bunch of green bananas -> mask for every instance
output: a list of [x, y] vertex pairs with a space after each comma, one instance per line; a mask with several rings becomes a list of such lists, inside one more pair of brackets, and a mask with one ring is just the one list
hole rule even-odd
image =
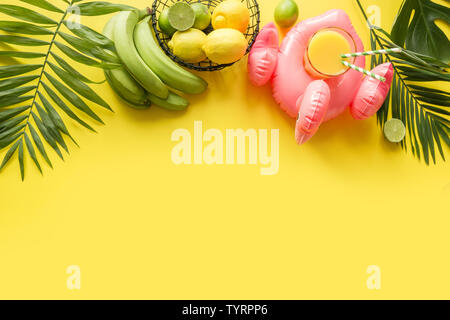
[[169, 110], [185, 110], [190, 102], [169, 89], [170, 88], [189, 94], [199, 94], [205, 91], [208, 85], [206, 81], [180, 67], [168, 57], [164, 53], [157, 43], [150, 27], [150, 18], [147, 14], [137, 11], [123, 11], [112, 17], [105, 27], [103, 32], [105, 36], [114, 41], [117, 53], [123, 63], [123, 67], [104, 71], [106, 79], [117, 94], [131, 106], [140, 109], [149, 108], [151, 103]]

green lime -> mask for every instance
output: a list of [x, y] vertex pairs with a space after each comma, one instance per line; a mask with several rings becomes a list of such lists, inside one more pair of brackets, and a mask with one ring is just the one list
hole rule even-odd
[[293, 26], [296, 22], [298, 18], [299, 14], [299, 8], [294, 0], [281, 0], [277, 6], [275, 10], [275, 20], [280, 27], [285, 28], [289, 28]]
[[191, 6], [185, 2], [178, 2], [169, 8], [168, 15], [168, 21], [172, 27], [179, 31], [185, 31], [189, 29], [194, 25], [195, 19], [195, 13]]
[[158, 24], [161, 31], [165, 34], [170, 37], [174, 36], [173, 35], [177, 30], [171, 26], [169, 22], [168, 17], [169, 8], [165, 8], [160, 15], [158, 20]]
[[201, 3], [192, 3], [191, 6], [195, 13], [195, 22], [193, 28], [200, 29], [198, 30], [203, 30], [207, 28], [210, 25], [211, 21], [211, 14], [206, 5], [205, 5]]
[[398, 143], [402, 141], [405, 137], [406, 133], [406, 128], [404, 124], [401, 120], [393, 118], [389, 120], [385, 123], [384, 130], [385, 137], [391, 142], [394, 143]]

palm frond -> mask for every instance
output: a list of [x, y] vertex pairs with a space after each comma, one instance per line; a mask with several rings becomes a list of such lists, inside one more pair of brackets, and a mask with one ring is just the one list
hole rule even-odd
[[[65, 0], [61, 1], [39, 0], [19, 0], [34, 9], [15, 4], [0, 4], [0, 12], [17, 19], [13, 21], [0, 20], [0, 42], [12, 48], [0, 52], [0, 57], [27, 59], [42, 59], [37, 63], [0, 66], [0, 149], [8, 148], [0, 166], [0, 171], [17, 152], [22, 181], [25, 175], [24, 157], [29, 156], [38, 170], [42, 173], [41, 158], [52, 168], [52, 163], [47, 152], [48, 146], [63, 160], [64, 153], [69, 153], [69, 148], [66, 142], [67, 138], [76, 143], [69, 131], [60, 112], [82, 126], [95, 132], [94, 128], [76, 112], [81, 111], [84, 116], [99, 123], [103, 123], [100, 117], [95, 113], [84, 99], [110, 111], [110, 105], [92, 89], [88, 84], [105, 82], [91, 80], [76, 70], [66, 58], [88, 66], [107, 69], [116, 68], [120, 63], [111, 40], [85, 25], [73, 25], [66, 20], [74, 6], [78, 6], [81, 15], [94, 16], [108, 14], [123, 10], [135, 9], [133, 7], [105, 2], [87, 2], [83, 0]], [[59, 13], [59, 20], [55, 21], [47, 16], [54, 16]], [[37, 47], [37, 50], [22, 50], [23, 47]], [[36, 51], [46, 47], [42, 52]]]
[[[449, 118], [450, 114], [450, 93], [426, 86], [422, 83], [432, 83], [438, 81], [450, 81], [450, 75], [448, 71], [448, 64], [435, 58], [413, 52], [403, 48], [402, 53], [385, 56], [371, 56], [371, 65], [373, 69], [376, 65], [386, 62], [392, 63], [394, 71], [392, 87], [384, 104], [377, 114], [378, 124], [383, 128], [390, 115], [403, 121], [407, 128], [407, 136], [400, 146], [406, 151], [408, 150], [419, 159], [423, 159], [426, 164], [437, 163], [437, 152], [445, 162], [444, 144], [450, 147], [450, 140], [448, 135], [450, 122]], [[394, 48], [401, 48], [393, 40], [388, 32], [379, 27], [370, 24], [359, 0], [356, 0], [369, 25], [371, 50]]]

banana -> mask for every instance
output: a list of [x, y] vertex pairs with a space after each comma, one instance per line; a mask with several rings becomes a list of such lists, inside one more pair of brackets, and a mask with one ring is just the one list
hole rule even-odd
[[162, 108], [173, 111], [181, 111], [186, 109], [189, 105], [189, 101], [182, 97], [171, 91], [169, 91], [169, 95], [167, 99], [161, 99], [149, 93], [148, 95], [148, 99], [154, 104]]
[[145, 91], [143, 92], [144, 96], [137, 96], [132, 93], [128, 90], [126, 86], [124, 86], [122, 81], [118, 79], [117, 75], [113, 76], [105, 72], [105, 77], [110, 86], [113, 88], [117, 95], [118, 95], [126, 102], [132, 107], [136, 109], [148, 109], [151, 104], [147, 96]]
[[[106, 79], [115, 92], [132, 107], [139, 109], [145, 109], [150, 107], [150, 101], [148, 100], [146, 91], [135, 80], [124, 67], [122, 67], [115, 69], [108, 69], [104, 71]], [[110, 39], [114, 41], [114, 31], [117, 20], [117, 16], [113, 16], [108, 22], [103, 30], [103, 34]]]
[[[185, 110], [189, 105], [189, 101], [173, 92], [168, 90], [168, 95], [166, 99], [163, 99], [153, 94], [146, 91], [123, 66], [115, 69], [105, 70], [105, 76], [109, 84], [120, 97], [133, 107], [137, 109], [145, 109], [150, 107], [151, 102], [162, 108], [174, 111], [178, 111]], [[115, 30], [118, 26], [118, 15], [116, 15], [107, 23], [104, 29], [103, 34], [115, 42]]]
[[135, 46], [134, 39], [134, 30], [139, 20], [139, 11], [123, 11], [118, 14], [117, 15], [113, 34], [116, 50], [120, 58], [129, 71], [133, 76], [142, 86], [145, 90], [157, 97], [163, 99], [167, 99], [169, 95], [169, 91], [167, 87], [149, 67], [142, 59]]
[[192, 94], [199, 94], [203, 92], [207, 89], [208, 83], [201, 78], [187, 71], [179, 66], [168, 57], [162, 50], [157, 43], [149, 25], [150, 17], [147, 17], [136, 26], [134, 33], [134, 41], [137, 49], [142, 59], [161, 80], [170, 87], [185, 93]]

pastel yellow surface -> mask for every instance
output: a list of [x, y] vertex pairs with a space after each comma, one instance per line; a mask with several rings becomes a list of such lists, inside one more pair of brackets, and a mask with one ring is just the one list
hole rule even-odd
[[[95, 127], [99, 134], [92, 134], [76, 125], [68, 127], [81, 147], [70, 144], [71, 153], [64, 163], [52, 155], [54, 170], [44, 167], [45, 177], [41, 177], [26, 158], [27, 176], [25, 182], [20, 181], [17, 161], [12, 161], [0, 175], [0, 298], [69, 298], [228, 299], [375, 298], [450, 298], [450, 259], [448, 252], [450, 241], [450, 173], [448, 162], [428, 167], [384, 140], [374, 118], [366, 121], [354, 121], [348, 113], [322, 126], [316, 137], [301, 148], [295, 144], [294, 121], [285, 116], [273, 101], [269, 87], [253, 88], [247, 80], [245, 60], [230, 68], [216, 73], [204, 74], [210, 85], [208, 92], [198, 97], [190, 97], [192, 104], [186, 113], [176, 114], [154, 108], [148, 111], [134, 111], [126, 107], [105, 83], [95, 88], [114, 108], [115, 114], [97, 109], [107, 125]], [[260, 176], [259, 166], [175, 166], [171, 161], [171, 133], [178, 128], [188, 128], [192, 133], [194, 120], [202, 120], [204, 128], [280, 129], [280, 172], [274, 176]], [[345, 8], [369, 49], [367, 27], [354, 0], [323, 0], [314, 2], [299, 0], [300, 19], [313, 17], [333, 8]], [[362, 0], [364, 6], [375, 13], [380, 8], [382, 26], [389, 30], [401, 0]], [[378, 265], [381, 270], [381, 290], [369, 290], [366, 286], [368, 265]], [[68, 290], [66, 268], [74, 264], [81, 268], [81, 290]], [[260, 0], [262, 25], [271, 21], [277, 1]], [[101, 30], [108, 17], [83, 18], [82, 22]], [[96, 81], [103, 78], [102, 72], [96, 69], [76, 66]], [[150, 5], [149, 1], [120, 1], [139, 7]]]
[[350, 53], [351, 49], [350, 45], [346, 38], [338, 32], [329, 30], [325, 30], [317, 33], [311, 40], [308, 47], [308, 56], [312, 65], [315, 69], [323, 74], [330, 75], [337, 75], [343, 73], [347, 68], [341, 62], [342, 60], [340, 56], [346, 53]]

